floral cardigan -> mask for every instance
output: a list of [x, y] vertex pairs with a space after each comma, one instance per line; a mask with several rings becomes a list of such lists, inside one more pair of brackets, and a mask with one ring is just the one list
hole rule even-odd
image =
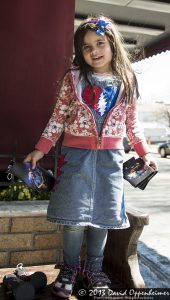
[[133, 98], [130, 104], [125, 103], [123, 84], [121, 85], [117, 101], [114, 107], [109, 112], [104, 122], [100, 136], [98, 134], [93, 114], [87, 104], [84, 103], [81, 97], [81, 84], [79, 78], [79, 70], [72, 70], [65, 75], [59, 95], [52, 115], [40, 139], [36, 145], [35, 148], [47, 154], [53, 145], [54, 146], [62, 133], [64, 132], [64, 139], [61, 145], [72, 147], [88, 149], [119, 149], [123, 148], [122, 142], [125, 129], [126, 127], [126, 133], [133, 147], [139, 156], [142, 156], [149, 152], [149, 149], [139, 124], [137, 114], [137, 98], [134, 92]]

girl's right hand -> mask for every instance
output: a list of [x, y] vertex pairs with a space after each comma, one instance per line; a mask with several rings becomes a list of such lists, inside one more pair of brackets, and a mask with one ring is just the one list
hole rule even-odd
[[39, 161], [42, 157], [43, 159], [44, 153], [38, 150], [35, 150], [33, 151], [27, 155], [23, 162], [31, 162], [32, 164], [32, 169], [35, 169], [37, 161]]

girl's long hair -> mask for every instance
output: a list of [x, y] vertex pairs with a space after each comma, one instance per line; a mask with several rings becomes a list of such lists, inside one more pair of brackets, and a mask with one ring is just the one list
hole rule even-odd
[[95, 32], [99, 29], [98, 22], [95, 21], [101, 19], [99, 18], [104, 18], [105, 21], [108, 22], [109, 26], [106, 26], [104, 30], [105, 34], [108, 39], [113, 54], [113, 58], [111, 62], [111, 66], [114, 73], [118, 75], [122, 80], [124, 84], [125, 90], [125, 98], [127, 103], [130, 103], [132, 100], [132, 96], [135, 89], [138, 96], [138, 87], [136, 77], [132, 69], [131, 64], [127, 50], [125, 49], [123, 40], [116, 26], [113, 21], [109, 18], [104, 17], [100, 14], [99, 16], [91, 17], [83, 21], [79, 26], [76, 31], [74, 35], [74, 46], [75, 56], [73, 61], [73, 65], [79, 68], [80, 72], [80, 76], [84, 76], [84, 77], [92, 87], [92, 84], [89, 82], [88, 75], [92, 70], [90, 66], [86, 63], [84, 59], [82, 50], [84, 38], [85, 34], [90, 30]]

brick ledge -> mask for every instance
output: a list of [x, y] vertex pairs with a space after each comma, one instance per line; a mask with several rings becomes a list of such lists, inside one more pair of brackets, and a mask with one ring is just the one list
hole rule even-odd
[[26, 216], [45, 216], [47, 211], [47, 207], [49, 202], [49, 200], [35, 200], [31, 201], [30, 200], [26, 201], [0, 201], [0, 217], [7, 217]]

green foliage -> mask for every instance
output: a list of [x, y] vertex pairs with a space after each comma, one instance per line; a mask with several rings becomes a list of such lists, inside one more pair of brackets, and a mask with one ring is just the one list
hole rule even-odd
[[0, 191], [0, 201], [14, 201], [19, 200], [23, 201], [28, 200], [48, 200], [50, 196], [50, 193], [48, 192], [42, 192], [34, 191], [26, 186], [23, 182], [19, 181], [18, 184], [14, 185], [10, 185], [10, 186], [1, 190]]

